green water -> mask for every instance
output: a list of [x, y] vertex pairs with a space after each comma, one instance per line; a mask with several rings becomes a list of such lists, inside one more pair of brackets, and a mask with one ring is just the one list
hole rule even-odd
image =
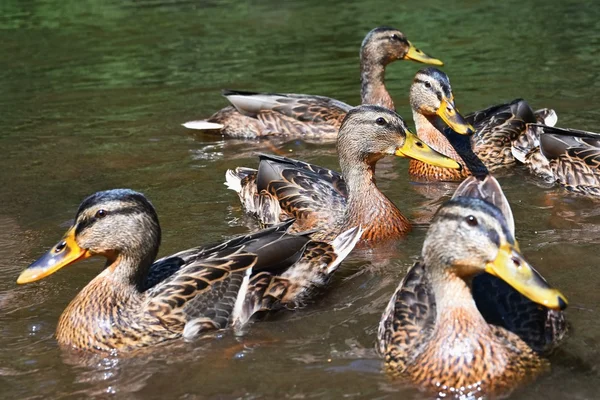
[[[236, 195], [222, 185], [226, 168], [256, 165], [255, 152], [266, 151], [265, 143], [232, 141], [189, 133], [179, 123], [207, 116], [227, 103], [219, 94], [221, 88], [308, 93], [332, 96], [352, 104], [359, 103], [358, 50], [362, 38], [372, 27], [387, 24], [398, 28], [427, 53], [445, 61], [459, 108], [466, 112], [523, 96], [535, 107], [555, 107], [560, 125], [600, 131], [600, 78], [600, 4], [565, 1], [356, 1], [322, 2], [245, 1], [3, 0], [0, 4], [0, 347], [0, 398], [75, 398], [115, 394], [117, 398], [247, 399], [270, 398], [422, 398], [421, 393], [388, 380], [373, 349], [379, 317], [398, 282], [419, 253], [425, 230], [419, 227], [392, 252], [351, 257], [334, 280], [332, 288], [318, 303], [298, 312], [286, 313], [253, 325], [242, 338], [225, 333], [213, 339], [166, 345], [133, 359], [83, 358], [60, 350], [52, 336], [59, 316], [72, 297], [102, 269], [102, 261], [94, 260], [70, 267], [37, 284], [16, 286], [17, 273], [58, 240], [73, 217], [81, 199], [98, 190], [125, 186], [145, 192], [157, 208], [164, 231], [161, 255], [249, 231], [251, 225], [241, 212]], [[499, 178], [513, 207], [522, 251], [544, 276], [570, 298], [571, 336], [552, 358], [553, 372], [511, 395], [519, 399], [596, 399], [600, 388], [600, 279], [597, 250], [600, 240], [600, 202], [566, 194], [558, 188], [541, 188], [523, 171], [517, 170]], [[437, 190], [408, 182], [405, 160], [395, 159], [379, 175], [378, 185], [414, 220], [425, 223], [441, 201]], [[398, 62], [388, 67], [387, 82], [400, 114], [410, 119], [407, 91], [418, 64]], [[334, 146], [293, 141], [276, 146], [294, 157], [337, 169]]]

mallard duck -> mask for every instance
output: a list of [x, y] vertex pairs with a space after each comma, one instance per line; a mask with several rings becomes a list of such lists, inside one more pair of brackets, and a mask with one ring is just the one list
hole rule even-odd
[[530, 168], [535, 174], [539, 175], [549, 182], [556, 182], [573, 192], [589, 195], [600, 196], [600, 134], [581, 130], [555, 128], [540, 124], [528, 124], [526, 134], [519, 137], [513, 148], [514, 157]]
[[498, 183], [490, 175], [482, 181], [475, 177], [468, 178], [457, 190], [453, 198], [438, 210], [426, 235], [420, 260], [409, 270], [391, 299], [382, 317], [378, 332], [378, 349], [385, 359], [386, 370], [393, 376], [406, 378], [419, 387], [443, 397], [478, 398], [483, 395], [504, 392], [544, 371], [549, 365], [541, 353], [551, 350], [564, 337], [566, 326], [563, 313], [568, 301], [561, 292], [552, 288], [524, 258], [514, 237], [514, 225], [510, 208]]
[[154, 261], [160, 244], [161, 232], [157, 215], [153, 206], [141, 193], [125, 189], [115, 189], [96, 193], [83, 201], [78, 210], [73, 225], [56, 245], [21, 273], [16, 283], [22, 284], [39, 280], [66, 266], [96, 255], [107, 258], [106, 267], [71, 302], [60, 317], [55, 336], [61, 345], [78, 349], [102, 352], [123, 352], [181, 337], [191, 339], [206, 331], [224, 328], [229, 325], [242, 326], [256, 312], [286, 306], [291, 307], [304, 300], [311, 290], [325, 284], [328, 278], [352, 249], [360, 236], [360, 228], [353, 228], [338, 236], [331, 244], [312, 240], [306, 235], [291, 235], [287, 232], [293, 221], [289, 221], [261, 231], [208, 246], [194, 248]]
[[332, 237], [352, 226], [363, 227], [362, 241], [376, 242], [386, 239], [392, 239], [405, 235], [410, 228], [410, 223], [390, 200], [376, 187], [374, 174], [376, 163], [386, 155], [393, 155], [414, 158], [449, 168], [460, 168], [456, 162], [434, 151], [409, 131], [401, 117], [393, 111], [379, 106], [363, 105], [349, 111], [340, 128], [337, 147], [342, 174], [324, 168], [288, 158], [268, 155], [261, 155], [258, 170], [243, 168], [226, 171], [226, 185], [237, 192], [245, 210], [258, 218], [260, 222], [266, 225], [274, 224], [292, 217], [296, 219], [294, 231], [316, 230], [312, 237], [322, 239]]
[[[342, 120], [352, 106], [328, 97], [301, 94], [262, 93], [228, 90], [222, 93], [232, 105], [219, 111], [205, 121], [192, 121], [182, 124], [187, 128], [214, 131], [226, 136], [242, 138], [253, 138], [277, 135], [290, 135], [321, 139], [335, 139]], [[397, 60], [411, 60], [428, 64], [443, 65], [441, 61], [428, 56], [411, 44], [402, 32], [390, 27], [379, 27], [370, 31], [363, 41], [360, 52], [361, 84], [361, 104], [375, 104], [394, 110], [394, 103], [385, 86], [385, 69], [388, 64]]]
[[413, 177], [436, 180], [459, 181], [471, 175], [483, 176], [489, 172], [516, 163], [512, 153], [513, 142], [520, 136], [524, 134], [527, 123], [538, 121], [553, 125], [556, 121], [556, 115], [553, 110], [543, 109], [534, 112], [524, 100], [520, 99], [505, 104], [497, 105], [464, 117], [459, 114], [454, 104], [454, 98], [448, 76], [437, 68], [427, 68], [417, 72], [410, 90], [410, 100], [418, 136], [431, 147], [455, 160], [463, 167], [459, 170], [449, 170], [425, 164], [415, 160], [411, 160], [409, 172]]

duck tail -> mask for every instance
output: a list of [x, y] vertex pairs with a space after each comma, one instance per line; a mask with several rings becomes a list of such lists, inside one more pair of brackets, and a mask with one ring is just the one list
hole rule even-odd
[[226, 172], [225, 176], [226, 180], [224, 184], [226, 185], [228, 189], [236, 191], [238, 193], [240, 193], [242, 189], [241, 182], [242, 177], [240, 177], [237, 173], [237, 168], [236, 171], [230, 169]]
[[225, 175], [226, 180], [224, 184], [228, 189], [236, 191], [239, 195], [242, 191], [242, 180], [246, 178], [251, 175], [256, 174], [257, 170], [249, 168], [238, 167], [234, 170], [228, 169]]
[[224, 125], [218, 123], [210, 122], [206, 120], [192, 120], [194, 121], [189, 121], [182, 124], [185, 128], [196, 130], [220, 130], [224, 128]]
[[327, 273], [331, 274], [336, 271], [338, 267], [344, 259], [348, 256], [362, 236], [363, 230], [359, 225], [346, 231], [342, 233], [335, 238], [331, 244], [337, 256], [335, 260], [327, 267]]
[[558, 121], [558, 117], [556, 112], [552, 109], [548, 108], [545, 108], [534, 111], [534, 115], [538, 123], [543, 124], [547, 126], [554, 127]]

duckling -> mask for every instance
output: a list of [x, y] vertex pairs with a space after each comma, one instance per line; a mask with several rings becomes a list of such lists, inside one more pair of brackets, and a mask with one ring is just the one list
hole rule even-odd
[[515, 158], [524, 164], [533, 172], [548, 182], [556, 182], [570, 191], [580, 194], [595, 196], [600, 196], [600, 134], [581, 130], [556, 128], [541, 124], [528, 124], [526, 134], [519, 137], [512, 149]]
[[417, 72], [410, 90], [410, 100], [418, 136], [433, 148], [457, 161], [463, 167], [459, 170], [450, 170], [432, 166], [414, 160], [410, 162], [409, 173], [414, 177], [432, 180], [460, 181], [472, 175], [483, 176], [502, 167], [514, 165], [516, 161], [512, 151], [514, 141], [523, 134], [527, 123], [541, 121], [551, 124], [556, 123], [556, 114], [553, 110], [543, 109], [534, 112], [524, 100], [519, 99], [512, 102], [491, 107], [464, 117], [459, 114], [454, 103], [454, 97], [448, 76], [437, 68], [427, 68]]
[[449, 396], [460, 398], [504, 393], [545, 371], [550, 364], [540, 353], [552, 349], [564, 336], [566, 326], [563, 313], [568, 301], [561, 292], [550, 287], [546, 281], [524, 258], [514, 237], [513, 215], [504, 213], [510, 209], [497, 181], [489, 175], [482, 181], [472, 177], [463, 182], [452, 199], [438, 210], [426, 235], [421, 258], [409, 271], [390, 300], [380, 322], [378, 333], [378, 350], [384, 356], [387, 373], [404, 378], [421, 388], [443, 397]]
[[349, 111], [343, 122], [338, 136], [337, 147], [342, 174], [328, 169], [288, 158], [268, 155], [261, 155], [258, 170], [243, 168], [226, 171], [226, 186], [237, 192], [244, 208], [264, 225], [276, 224], [291, 217], [297, 219], [293, 231], [316, 230], [312, 237], [325, 240], [338, 234], [351, 226], [362, 226], [362, 241], [372, 243], [404, 236], [410, 229], [410, 223], [386, 195], [378, 189], [375, 183], [375, 166], [380, 159], [387, 155], [415, 158], [450, 168], [460, 168], [457, 163], [431, 149], [408, 130], [402, 118], [394, 112], [379, 106], [363, 105]]
[[104, 257], [107, 261], [104, 270], [81, 290], [62, 313], [56, 331], [57, 342], [62, 346], [97, 352], [125, 352], [179, 338], [192, 339], [207, 331], [243, 326], [256, 312], [295, 306], [305, 301], [313, 290], [324, 286], [331, 275], [353, 248], [361, 233], [360, 228], [353, 228], [343, 233], [330, 243], [313, 241], [306, 235], [287, 234], [293, 219], [264, 230], [211, 245], [189, 249], [155, 261], [161, 238], [161, 231], [156, 210], [143, 194], [127, 189], [114, 189], [93, 194], [81, 203], [72, 226], [58, 243], [20, 274], [17, 283], [22, 284], [42, 279], [64, 267], [94, 256]]
[[[229, 90], [225, 90], [223, 94], [232, 105], [224, 108], [205, 121], [191, 121], [182, 125], [188, 128], [213, 131], [225, 136], [241, 138], [253, 138], [273, 136], [297, 136], [316, 139], [335, 139], [343, 118], [352, 106], [328, 97], [300, 94], [261, 93]], [[374, 104], [394, 110], [394, 103], [385, 86], [385, 67], [396, 60], [410, 60], [435, 65], [444, 65], [441, 61], [428, 56], [411, 44], [403, 33], [391, 27], [378, 27], [368, 33], [362, 43], [360, 53], [361, 85], [361, 104]]]

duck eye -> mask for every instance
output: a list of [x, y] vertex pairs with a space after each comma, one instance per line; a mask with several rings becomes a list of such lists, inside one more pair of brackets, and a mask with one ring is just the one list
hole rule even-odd
[[63, 241], [57, 245], [54, 250], [57, 253], [61, 252], [66, 246], [66, 241]]
[[394, 34], [389, 38], [393, 41], [399, 41], [401, 40], [399, 36], [400, 35]]
[[96, 218], [103, 218], [107, 215], [107, 211], [103, 209], [101, 209], [97, 211], [95, 215]]
[[382, 126], [386, 125], [387, 123], [387, 121], [382, 117], [378, 117], [375, 122], [376, 122], [377, 125]]
[[431, 89], [432, 87], [431, 83], [427, 81], [424, 83], [426, 88]]
[[478, 224], [477, 218], [472, 215], [469, 215], [466, 219], [468, 224], [471, 226], [477, 226]]

